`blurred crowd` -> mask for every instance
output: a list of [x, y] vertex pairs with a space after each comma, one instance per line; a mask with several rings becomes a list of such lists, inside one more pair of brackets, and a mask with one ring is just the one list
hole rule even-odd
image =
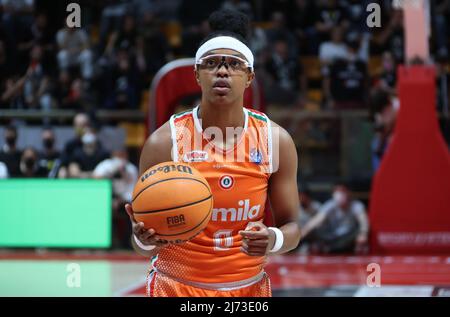
[[[307, 98], [307, 90], [316, 83], [309, 83], [299, 56], [319, 56], [323, 79], [320, 87], [323, 91], [322, 109], [349, 109], [368, 108], [370, 89], [383, 89], [395, 96], [395, 65], [404, 62], [403, 12], [393, 8], [391, 1], [378, 1], [382, 9], [382, 28], [367, 27], [367, 5], [375, 1], [345, 0], [277, 0], [273, 1], [215, 0], [208, 1], [190, 0], [166, 0], [100, 1], [96, 6], [81, 2], [83, 17], [82, 28], [70, 28], [65, 25], [66, 11], [60, 4], [61, 12], [52, 8], [52, 1], [38, 0], [17, 1], [1, 0], [0, 5], [0, 108], [29, 109], [138, 109], [144, 88], [148, 88], [152, 78], [162, 65], [175, 58], [193, 56], [199, 43], [210, 32], [206, 17], [215, 9], [222, 8], [244, 12], [250, 17], [252, 24], [249, 40], [250, 46], [256, 56], [256, 72], [265, 92], [268, 103], [302, 106]], [[433, 60], [438, 63], [448, 60], [448, 25], [450, 5], [449, 0], [438, 0], [431, 3], [432, 49]], [[367, 71], [369, 59], [373, 55], [383, 55], [382, 68], [376, 78], [371, 78]]]

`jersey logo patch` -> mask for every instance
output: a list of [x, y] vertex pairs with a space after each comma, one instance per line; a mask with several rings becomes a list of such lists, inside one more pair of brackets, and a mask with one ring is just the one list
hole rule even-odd
[[194, 150], [194, 151], [187, 152], [182, 159], [186, 162], [202, 162], [207, 160], [208, 158], [208, 153], [205, 151]]
[[231, 189], [234, 185], [234, 178], [230, 175], [223, 175], [219, 180], [219, 185], [222, 189], [227, 190]]
[[261, 164], [262, 162], [262, 155], [260, 151], [256, 148], [253, 148], [250, 152], [250, 162], [257, 164]]

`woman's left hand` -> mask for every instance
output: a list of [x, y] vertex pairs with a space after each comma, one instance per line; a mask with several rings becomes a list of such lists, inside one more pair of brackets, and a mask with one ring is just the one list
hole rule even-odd
[[249, 222], [245, 230], [238, 232], [243, 238], [242, 242], [241, 251], [250, 256], [263, 256], [267, 255], [274, 245], [276, 236], [275, 233], [266, 226], [261, 222]]

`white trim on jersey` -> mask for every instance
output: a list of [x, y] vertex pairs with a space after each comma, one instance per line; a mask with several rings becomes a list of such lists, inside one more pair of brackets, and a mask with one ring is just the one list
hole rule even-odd
[[273, 154], [272, 149], [273, 151], [272, 144], [272, 127], [271, 122], [267, 115], [265, 114], [263, 115], [267, 118], [268, 137], [268, 149], [269, 167], [269, 171], [268, 171], [270, 174], [273, 173]]
[[[196, 128], [199, 133], [203, 133], [202, 125], [201, 125], [199, 117], [198, 119], [198, 114], [199, 106], [198, 104], [192, 111], [194, 122]], [[244, 134], [247, 130], [248, 126], [248, 110], [244, 107], [243, 106], [244, 118]]]
[[174, 120], [175, 115], [172, 115], [169, 120], [171, 132], [172, 146], [172, 159], [174, 162], [178, 162], [178, 147], [176, 135], [176, 129], [175, 125]]
[[195, 127], [200, 134], [202, 134], [202, 126], [199, 120], [198, 115], [199, 105], [197, 105], [192, 111], [194, 122]]
[[154, 292], [154, 289], [151, 288], [151, 286], [154, 280], [156, 279], [157, 271], [153, 269], [152, 271], [147, 278], [146, 291], [147, 298], [148, 297], [150, 297], [152, 292]]
[[[248, 130], [248, 114], [247, 109], [243, 107], [244, 119], [244, 128], [241, 136], [237, 143], [234, 147], [230, 147], [229, 149], [225, 149], [218, 145], [212, 144], [213, 145], [215, 150], [219, 152], [224, 154], [229, 153], [232, 151], [234, 151], [236, 146], [241, 143], [242, 139], [243, 141]], [[198, 114], [199, 106], [198, 106], [194, 108], [192, 113], [194, 122], [195, 128], [199, 134], [203, 137], [203, 131]]]
[[243, 110], [244, 108], [244, 134], [247, 130], [248, 126], [248, 111], [244, 106]]

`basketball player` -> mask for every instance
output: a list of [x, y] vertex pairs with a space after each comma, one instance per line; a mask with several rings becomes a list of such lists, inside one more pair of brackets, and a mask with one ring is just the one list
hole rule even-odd
[[[271, 296], [270, 281], [263, 268], [269, 254], [283, 254], [293, 249], [299, 244], [300, 232], [296, 219], [299, 209], [298, 192], [296, 179], [297, 171], [297, 155], [295, 146], [289, 134], [270, 119], [263, 113], [244, 108], [243, 101], [244, 90], [249, 87], [255, 76], [253, 67], [254, 57], [244, 41], [249, 23], [245, 15], [232, 11], [216, 11], [208, 19], [214, 32], [205, 39], [196, 54], [195, 76], [202, 91], [201, 103], [192, 110], [172, 116], [170, 120], [153, 133], [145, 143], [140, 158], [140, 174], [152, 166], [167, 161], [187, 162], [200, 171], [209, 183], [213, 194], [214, 204], [211, 220], [205, 230], [188, 242], [177, 244], [168, 244], [158, 238], [153, 229], [144, 230], [143, 223], [136, 223], [131, 206], [126, 204], [126, 210], [130, 217], [134, 234], [132, 238], [133, 247], [141, 255], [152, 258], [152, 269], [147, 276], [147, 296], [235, 296], [244, 297]], [[251, 144], [256, 134], [259, 139], [258, 147], [245, 150], [245, 161], [222, 160], [224, 154], [236, 149], [239, 144]], [[264, 223], [264, 208], [267, 197], [271, 204], [276, 227], [267, 227]], [[213, 137], [206, 132], [211, 127], [220, 130], [225, 138]], [[230, 135], [225, 132], [229, 127], [240, 128], [240, 133]], [[192, 135], [200, 135], [202, 148], [194, 144]], [[277, 146], [281, 156], [274, 153]], [[190, 146], [193, 151], [186, 151]]]

